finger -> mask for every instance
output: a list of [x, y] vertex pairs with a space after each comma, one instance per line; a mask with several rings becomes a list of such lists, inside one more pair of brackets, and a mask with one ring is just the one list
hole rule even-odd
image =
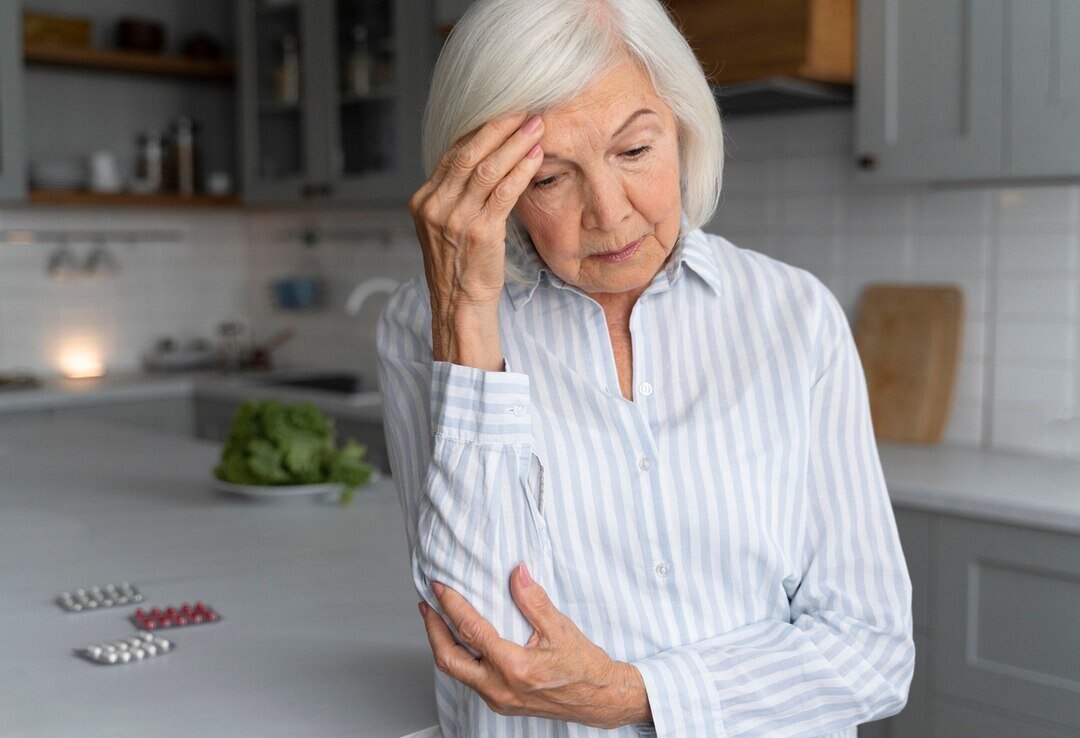
[[475, 658], [463, 647], [456, 643], [452, 633], [439, 614], [434, 608], [428, 607], [423, 615], [424, 625], [437, 667], [445, 673], [473, 688], [483, 683], [487, 677], [487, 667], [480, 661]]
[[462, 641], [488, 659], [499, 660], [514, 655], [513, 650], [522, 648], [502, 638], [492, 624], [483, 617], [467, 600], [454, 590], [443, 585], [441, 595], [436, 594], [449, 620], [455, 627]]
[[452, 155], [448, 152], [449, 161], [446, 166], [446, 171], [439, 185], [440, 192], [449, 199], [456, 200], [464, 190], [476, 167], [525, 123], [526, 113], [519, 113], [494, 119], [484, 124], [472, 137], [456, 146]]
[[551, 601], [543, 587], [529, 576], [525, 562], [521, 562], [513, 571], [510, 578], [510, 587], [513, 600], [535, 630], [530, 642], [550, 637], [556, 630], [555, 625], [565, 617]]
[[[537, 146], [543, 134], [544, 127], [542, 117], [531, 118], [475, 167], [459, 200], [461, 207], [467, 212], [479, 212], [497, 187], [502, 185], [506, 177], [522, 164], [530, 165], [535, 163], [536, 167], [526, 166], [530, 178], [542, 161], [538, 154]], [[505, 191], [500, 201], [512, 195], [514, 203], [520, 194], [520, 190], [515, 194]]]
[[543, 162], [543, 152], [537, 143], [535, 150], [529, 151], [493, 189], [484, 204], [482, 210], [485, 216], [491, 220], [504, 221], [508, 217]]

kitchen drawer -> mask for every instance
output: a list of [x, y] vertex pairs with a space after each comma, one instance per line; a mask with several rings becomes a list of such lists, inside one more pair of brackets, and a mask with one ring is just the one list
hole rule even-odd
[[929, 572], [931, 516], [926, 513], [903, 509], [894, 509], [898, 531], [912, 584], [912, 609], [913, 621], [916, 628], [925, 629], [929, 628], [930, 619], [929, 596], [930, 589]]
[[934, 738], [1061, 738], [1068, 736], [1076, 737], [1076, 732], [1063, 727], [1057, 728], [1025, 722], [1020, 716], [1008, 717], [997, 711], [966, 707], [935, 699], [930, 708], [931, 733], [926, 734]]
[[928, 734], [930, 692], [929, 687], [929, 678], [930, 666], [927, 636], [915, 632], [916, 663], [907, 703], [901, 712], [886, 719], [858, 725], [858, 738], [925, 738]]
[[935, 521], [935, 579], [932, 604], [935, 691], [955, 695], [1071, 728], [1076, 735], [1080, 728], [1080, 536], [942, 516]]

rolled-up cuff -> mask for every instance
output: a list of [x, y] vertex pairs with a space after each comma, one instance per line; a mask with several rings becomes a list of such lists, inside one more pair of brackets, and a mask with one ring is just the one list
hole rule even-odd
[[636, 725], [639, 735], [666, 738], [689, 736], [704, 738], [727, 738], [728, 734], [724, 727], [719, 697], [713, 681], [713, 676], [707, 666], [692, 648], [674, 648], [633, 663], [643, 676], [653, 720], [652, 725]]
[[433, 432], [464, 441], [505, 443], [509, 444], [532, 443], [532, 434], [530, 403], [530, 380], [528, 375], [514, 372], [496, 372], [458, 365], [443, 361], [435, 361], [433, 365], [430, 402]]

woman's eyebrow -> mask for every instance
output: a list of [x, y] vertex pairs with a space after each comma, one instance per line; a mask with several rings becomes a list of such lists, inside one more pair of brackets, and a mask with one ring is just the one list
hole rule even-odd
[[645, 108], [644, 109], [640, 109], [630, 115], [622, 125], [612, 136], [613, 139], [619, 135], [630, 126], [632, 122], [640, 116], [646, 114], [658, 115], [653, 110]]
[[[626, 120], [612, 135], [612, 139], [616, 138], [622, 133], [638, 118], [643, 115], [650, 114], [659, 116], [653, 109], [644, 108], [636, 111], [629, 116]], [[556, 154], [549, 154], [545, 152], [544, 158], [544, 162], [564, 162], [568, 160]]]

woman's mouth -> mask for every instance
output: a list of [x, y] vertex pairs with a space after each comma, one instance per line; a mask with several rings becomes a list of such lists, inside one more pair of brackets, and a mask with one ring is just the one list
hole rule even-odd
[[592, 257], [610, 263], [620, 262], [630, 258], [634, 255], [644, 238], [644, 236], [619, 251], [595, 255]]

